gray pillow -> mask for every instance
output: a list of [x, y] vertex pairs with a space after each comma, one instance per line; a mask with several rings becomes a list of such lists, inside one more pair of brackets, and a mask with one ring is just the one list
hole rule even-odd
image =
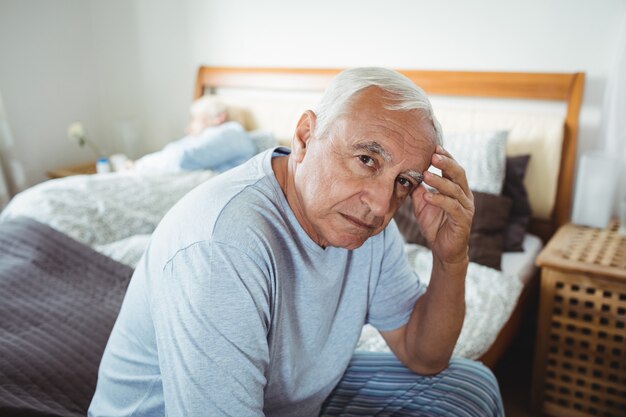
[[477, 132], [444, 134], [444, 146], [465, 170], [470, 188], [475, 191], [500, 195], [504, 184], [506, 156], [505, 152], [506, 142], [508, 135], [508, 131], [495, 131], [491, 132]]

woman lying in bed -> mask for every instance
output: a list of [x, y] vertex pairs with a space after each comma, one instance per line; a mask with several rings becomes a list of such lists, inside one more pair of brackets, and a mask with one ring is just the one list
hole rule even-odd
[[190, 110], [191, 120], [186, 130], [187, 136], [167, 145], [160, 151], [148, 154], [131, 164], [132, 169], [140, 171], [150, 171], [173, 172], [208, 169], [220, 172], [225, 171], [244, 162], [257, 153], [257, 147], [251, 135], [237, 122], [228, 120], [226, 108], [223, 103], [209, 97], [203, 97], [193, 102]]

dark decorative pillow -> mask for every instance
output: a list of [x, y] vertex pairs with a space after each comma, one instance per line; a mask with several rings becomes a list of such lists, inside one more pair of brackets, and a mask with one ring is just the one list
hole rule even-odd
[[504, 241], [504, 233], [508, 223], [509, 219], [512, 202], [509, 197], [483, 193], [478, 192], [474, 192], [474, 198], [475, 212], [471, 230], [469, 246], [469, 258], [473, 262], [500, 270]]
[[509, 221], [504, 233], [504, 246], [503, 250], [506, 252], [519, 252], [523, 251], [522, 244], [530, 222], [531, 216], [531, 209], [526, 188], [523, 182], [530, 157], [530, 155], [523, 155], [519, 156], [506, 158], [506, 167], [505, 180], [503, 188], [502, 195], [512, 199], [512, 204]]
[[[474, 196], [475, 213], [470, 235], [469, 248], [469, 255], [470, 261], [496, 269], [500, 270], [505, 228], [509, 220], [509, 215], [512, 203], [510, 197], [478, 192], [473, 192]], [[394, 218], [402, 235], [407, 243], [415, 243], [424, 246], [428, 246], [418, 227], [413, 214], [412, 200], [408, 199], [399, 209]]]

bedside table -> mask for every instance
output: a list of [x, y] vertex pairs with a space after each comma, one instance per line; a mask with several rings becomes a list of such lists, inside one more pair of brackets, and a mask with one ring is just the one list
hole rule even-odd
[[52, 170], [46, 172], [47, 176], [51, 179], [60, 178], [73, 175], [96, 174], [96, 167], [95, 162], [88, 163], [77, 165], [69, 167]]
[[537, 265], [541, 267], [540, 301], [533, 373], [532, 404], [534, 410], [552, 416], [585, 416], [620, 417], [626, 414], [626, 238], [617, 232], [618, 224], [614, 222], [604, 230], [567, 224], [561, 227], [537, 258]]

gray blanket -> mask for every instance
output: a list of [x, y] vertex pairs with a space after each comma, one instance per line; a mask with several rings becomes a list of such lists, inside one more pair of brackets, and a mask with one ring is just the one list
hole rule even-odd
[[115, 261], [47, 226], [30, 219], [22, 218], [0, 223], [0, 415], [23, 416], [84, 416], [94, 391], [100, 359], [117, 315], [132, 272], [131, 268]]

